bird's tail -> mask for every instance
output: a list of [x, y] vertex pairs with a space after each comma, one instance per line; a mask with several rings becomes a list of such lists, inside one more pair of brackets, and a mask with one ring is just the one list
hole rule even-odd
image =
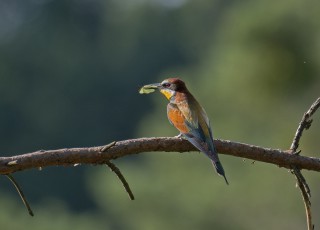
[[222, 164], [221, 165], [220, 161], [213, 161], [212, 159], [212, 162], [215, 168], [217, 173], [221, 176], [224, 177], [226, 184], [229, 185], [227, 178], [226, 178], [224, 170]]
[[184, 135], [187, 139], [192, 144], [198, 149], [202, 152], [206, 154], [211, 160], [215, 168], [217, 173], [224, 178], [227, 185], [229, 184], [227, 179], [226, 178], [224, 170], [222, 165], [219, 160], [217, 152], [213, 144], [213, 142], [208, 142], [211, 143], [208, 147], [208, 144], [200, 139], [192, 135], [188, 134], [184, 134]]

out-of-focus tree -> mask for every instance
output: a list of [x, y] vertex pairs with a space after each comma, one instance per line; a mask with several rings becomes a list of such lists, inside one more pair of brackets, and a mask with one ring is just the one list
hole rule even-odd
[[[235, 140], [277, 148], [288, 148], [302, 113], [319, 94], [319, 35], [319, 2], [310, 0], [302, 2], [292, 0], [290, 4], [277, 1], [176, 1], [173, 6], [166, 1], [59, 1], [4, 1], [0, 3], [0, 134], [3, 154], [13, 154], [39, 149], [97, 145], [135, 136], [154, 136], [177, 135], [175, 129], [169, 126], [166, 116], [166, 100], [159, 95], [139, 96], [136, 92], [141, 85], [158, 81], [170, 76], [181, 75], [192, 92], [206, 109], [212, 122], [215, 137]], [[226, 186], [215, 174], [209, 162], [203, 155], [187, 153], [174, 155], [140, 155], [121, 160], [119, 165], [129, 182], [137, 198], [134, 202], [129, 201], [115, 177], [104, 168], [60, 168], [20, 173], [18, 178], [32, 202], [39, 201], [34, 208], [36, 218], [10, 222], [10, 212], [20, 216], [27, 215], [14, 206], [11, 195], [6, 202], [15, 210], [0, 210], [8, 229], [21, 229], [26, 226], [55, 226], [52, 213], [62, 213], [54, 218], [61, 220], [61, 229], [66, 228], [78, 221], [84, 230], [88, 226], [117, 229], [167, 228], [205, 229], [214, 227], [218, 229], [260, 229], [281, 228], [300, 229], [304, 227], [304, 212], [298, 189], [294, 189], [294, 180], [286, 170], [259, 163], [253, 164], [231, 157], [221, 156], [231, 186]], [[314, 126], [304, 137], [301, 144], [302, 154], [316, 154], [319, 122], [315, 121]], [[306, 174], [312, 188], [313, 194], [317, 194], [314, 174]], [[312, 203], [319, 203], [320, 196], [314, 195]], [[320, 212], [319, 207], [313, 206], [315, 214]]]

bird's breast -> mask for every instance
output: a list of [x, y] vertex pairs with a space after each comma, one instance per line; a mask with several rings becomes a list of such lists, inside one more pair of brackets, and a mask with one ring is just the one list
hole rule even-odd
[[186, 124], [185, 119], [185, 118], [182, 113], [175, 104], [169, 103], [167, 107], [167, 112], [168, 118], [173, 125], [182, 133], [188, 133], [189, 131], [189, 129]]

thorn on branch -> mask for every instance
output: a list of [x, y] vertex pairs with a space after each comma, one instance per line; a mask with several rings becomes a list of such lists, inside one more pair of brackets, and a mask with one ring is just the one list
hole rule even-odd
[[118, 177], [122, 183], [131, 200], [134, 200], [135, 199], [133, 194], [128, 183], [127, 182], [125, 178], [118, 167], [116, 165], [109, 161], [107, 161], [106, 164]]
[[106, 145], [100, 149], [100, 152], [104, 152], [112, 147], [116, 144], [116, 141], [114, 141]]
[[6, 174], [8, 175], [5, 175], [13, 184], [15, 187], [20, 197], [28, 211], [31, 216], [34, 216], [34, 214], [29, 204], [26, 199], [22, 190], [14, 178], [11, 174]]
[[301, 152], [301, 150], [299, 150], [293, 153], [296, 155], [299, 155]]

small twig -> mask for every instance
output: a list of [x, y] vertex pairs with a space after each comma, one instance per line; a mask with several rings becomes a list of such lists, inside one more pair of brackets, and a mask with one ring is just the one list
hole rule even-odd
[[28, 211], [31, 216], [34, 216], [34, 214], [29, 204], [26, 199], [22, 190], [14, 178], [11, 174], [6, 174], [8, 175], [5, 175], [13, 184], [15, 187], [20, 197]]
[[[311, 194], [311, 192], [309, 186], [306, 181], [299, 168], [295, 166], [292, 166], [291, 172], [295, 175], [299, 189], [300, 189], [305, 207], [306, 213], [308, 230], [312, 230], [314, 229], [314, 225], [312, 223], [311, 200], [310, 202]], [[292, 142], [289, 152], [293, 154], [299, 155], [301, 151], [297, 151], [301, 137], [302, 137], [303, 131], [309, 129], [313, 120], [312, 121], [311, 117], [317, 110], [320, 106], [320, 98], [318, 98], [311, 106], [307, 112], [305, 112], [300, 122]]]
[[135, 199], [133, 194], [128, 183], [127, 182], [125, 178], [118, 167], [116, 165], [109, 161], [106, 161], [107, 166], [116, 174], [122, 183], [131, 200], [134, 200]]
[[306, 130], [310, 128], [312, 121], [311, 117], [317, 110], [320, 106], [320, 96], [311, 106], [309, 110], [305, 113], [304, 114], [295, 134], [293, 141], [291, 145], [290, 150], [294, 153], [296, 153], [299, 146], [299, 143], [304, 129], [306, 129]]
[[[308, 230], [312, 230], [314, 229], [314, 225], [312, 223], [312, 215], [310, 197], [310, 191], [308, 185], [306, 188], [307, 183], [301, 183], [302, 180], [301, 179], [298, 175], [300, 174], [302, 176], [303, 180], [304, 178], [301, 173], [299, 169], [298, 171], [294, 173], [295, 177], [296, 177], [297, 183], [302, 195], [305, 207], [306, 213], [307, 222]], [[309, 193], [308, 191], [309, 189]]]
[[[304, 177], [301, 172], [302, 171], [297, 168], [298, 167], [292, 166], [292, 170], [291, 171], [296, 177], [299, 183], [303, 186], [304, 190], [310, 200], [311, 196], [311, 191]], [[308, 204], [309, 202], [311, 206], [311, 203], [309, 199]]]
[[116, 141], [114, 141], [106, 145], [99, 150], [102, 152], [104, 152], [112, 147], [116, 144]]
[[[134, 200], [134, 196], [130, 188], [130, 187], [125, 178], [118, 167], [116, 167], [116, 165], [109, 161], [106, 161], [106, 165], [116, 174], [122, 183], [131, 200]], [[106, 151], [112, 147], [116, 144], [116, 141], [114, 141], [106, 145], [100, 149], [101, 152], [105, 152]]]

